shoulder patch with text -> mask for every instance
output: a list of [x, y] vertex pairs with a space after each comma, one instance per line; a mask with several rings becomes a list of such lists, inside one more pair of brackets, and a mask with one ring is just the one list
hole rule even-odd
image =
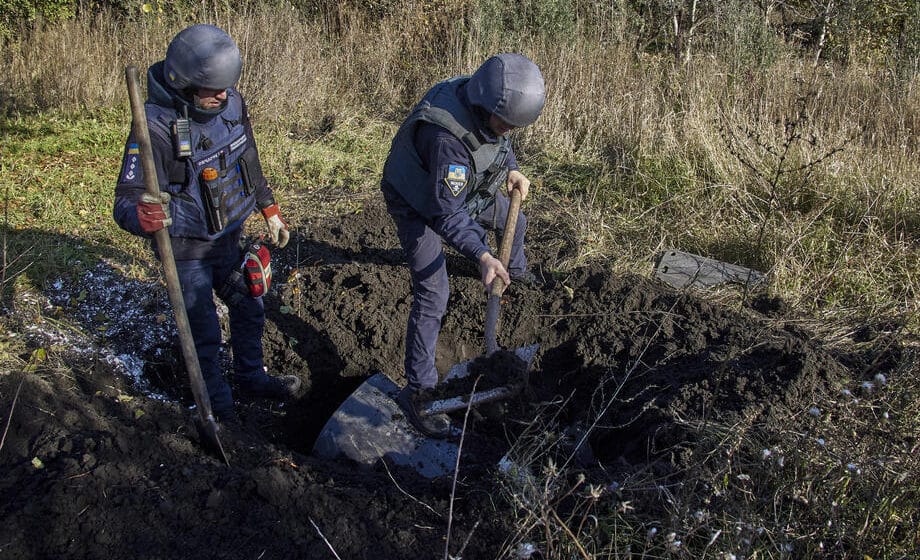
[[468, 182], [468, 169], [466, 166], [455, 164], [449, 164], [448, 166], [447, 175], [444, 180], [453, 195], [458, 196], [464, 189]]

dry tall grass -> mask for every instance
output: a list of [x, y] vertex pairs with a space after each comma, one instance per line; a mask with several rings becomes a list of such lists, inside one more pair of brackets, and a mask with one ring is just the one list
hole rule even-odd
[[[743, 43], [716, 53], [700, 52], [688, 66], [675, 66], [671, 57], [642, 54], [616, 13], [605, 13], [606, 23], [578, 21], [572, 34], [561, 35], [529, 34], [527, 29], [496, 29], [474, 5], [458, 2], [380, 3], [373, 12], [361, 3], [328, 3], [307, 16], [284, 1], [248, 4], [234, 12], [221, 3], [203, 4], [189, 13], [118, 18], [108, 13], [82, 17], [32, 31], [3, 45], [0, 101], [7, 110], [62, 108], [70, 110], [124, 106], [123, 67], [130, 63], [145, 66], [161, 58], [170, 37], [190, 22], [211, 22], [227, 30], [240, 44], [246, 61], [240, 87], [247, 95], [263, 136], [291, 133], [293, 142], [332, 124], [361, 129], [368, 119], [395, 123], [434, 81], [473, 70], [488, 54], [513, 49], [530, 55], [544, 69], [549, 96], [544, 114], [535, 125], [518, 133], [517, 144], [523, 161], [547, 188], [531, 202], [569, 215], [565, 222], [551, 225], [578, 248], [575, 259], [555, 264], [564, 268], [596, 255], [618, 255], [617, 268], [639, 270], [661, 248], [676, 247], [759, 268], [771, 273], [774, 289], [791, 300], [814, 307], [841, 306], [864, 313], [918, 314], [918, 208], [920, 165], [920, 78], [899, 82], [882, 68], [819, 66], [787, 49], [774, 53], [769, 64], [751, 64]], [[269, 170], [280, 173], [291, 162], [268, 161]], [[790, 121], [799, 135], [789, 142]]]

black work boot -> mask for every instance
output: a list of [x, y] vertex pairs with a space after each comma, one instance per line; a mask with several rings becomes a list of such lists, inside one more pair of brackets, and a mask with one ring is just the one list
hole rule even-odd
[[257, 398], [265, 398], [281, 400], [296, 396], [297, 393], [301, 386], [301, 381], [299, 377], [292, 375], [279, 376], [277, 377], [265, 375], [257, 381], [241, 382], [240, 387], [241, 392], [250, 397]]
[[421, 414], [420, 399], [419, 392], [410, 387], [405, 387], [397, 396], [397, 402], [411, 424], [424, 435], [432, 438], [443, 439], [447, 437], [451, 434], [451, 423], [449, 417], [445, 414], [438, 414], [426, 416]]

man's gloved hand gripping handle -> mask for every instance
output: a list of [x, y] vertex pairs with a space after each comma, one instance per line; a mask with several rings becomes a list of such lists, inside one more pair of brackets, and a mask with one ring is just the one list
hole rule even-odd
[[279, 205], [275, 203], [261, 209], [261, 211], [266, 223], [272, 243], [279, 248], [285, 247], [289, 240], [290, 234], [287, 225], [281, 217]]
[[158, 197], [149, 193], [145, 192], [137, 204], [137, 213], [140, 225], [144, 232], [152, 234], [172, 224], [172, 220], [169, 213], [169, 209], [170, 195], [165, 192], [160, 192]]

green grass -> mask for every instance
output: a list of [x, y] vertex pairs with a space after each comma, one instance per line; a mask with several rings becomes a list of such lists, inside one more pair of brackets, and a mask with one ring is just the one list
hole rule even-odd
[[362, 119], [352, 119], [341, 123], [329, 121], [317, 130], [293, 131], [276, 123], [254, 123], [264, 169], [270, 184], [281, 196], [306, 197], [316, 194], [326, 198], [363, 200], [363, 196], [378, 189], [382, 168], [395, 127], [390, 124]]
[[123, 261], [145, 260], [142, 241], [121, 231], [111, 217], [114, 189], [128, 125], [123, 115], [113, 110], [99, 110], [86, 115], [72, 115], [61, 112], [51, 112], [0, 119], [0, 128], [3, 132], [3, 144], [0, 148], [0, 191], [3, 197], [3, 231], [7, 260], [4, 279], [8, 283], [23, 275], [21, 279], [39, 287], [50, 279], [81, 271], [101, 258], [117, 258]]
[[85, 117], [70, 117], [64, 114], [54, 113], [1, 120], [0, 125], [5, 137], [2, 155], [0, 185], [4, 195], [7, 225], [12, 230], [35, 229], [90, 239], [111, 239], [116, 227], [111, 218], [112, 196], [128, 125], [115, 111], [100, 111], [97, 115]]

